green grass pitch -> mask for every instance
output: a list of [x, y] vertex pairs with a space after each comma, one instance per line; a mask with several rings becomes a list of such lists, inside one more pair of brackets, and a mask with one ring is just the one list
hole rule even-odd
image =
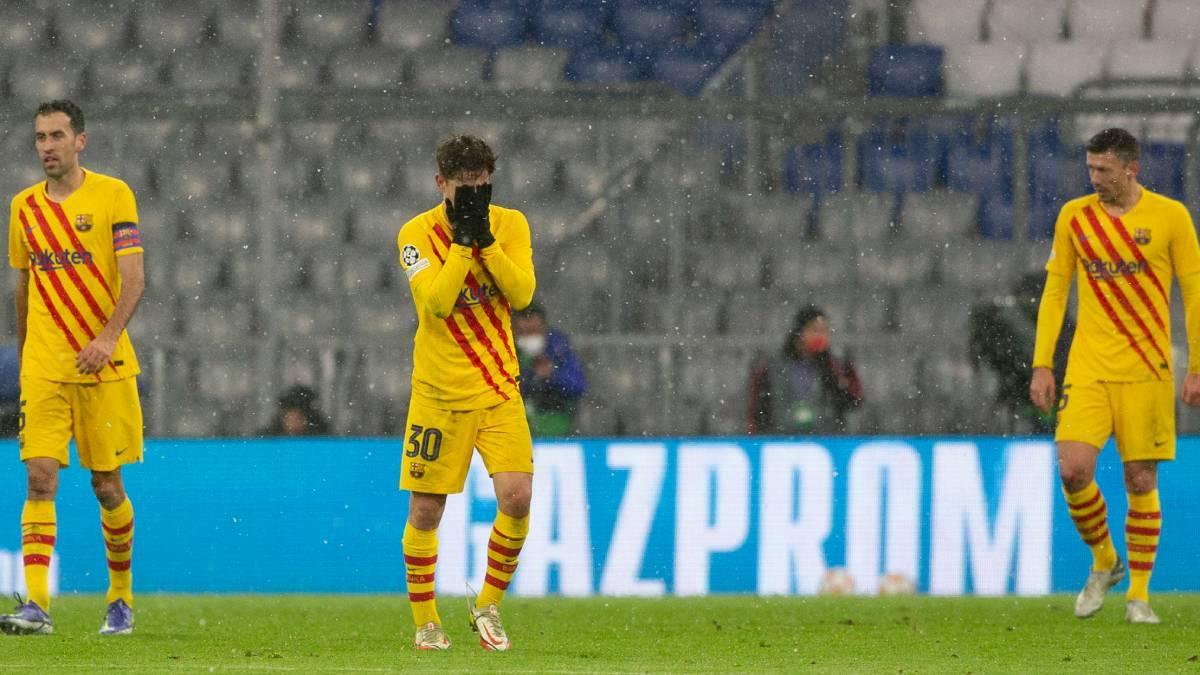
[[411, 650], [412, 631], [406, 599], [399, 596], [187, 596], [147, 594], [137, 598], [137, 633], [128, 637], [102, 638], [96, 634], [101, 617], [102, 597], [71, 596], [55, 599], [55, 636], [0, 636], [0, 671], [93, 673], [212, 672], [387, 673], [446, 671], [559, 672], [874, 672], [878, 673], [1200, 672], [1200, 595], [1161, 594], [1153, 602], [1164, 623], [1159, 626], [1130, 626], [1123, 623], [1123, 597], [1113, 594], [1101, 614], [1087, 621], [1073, 618], [1070, 597], [1020, 598], [763, 598], [740, 596], [676, 599], [509, 599], [502, 612], [515, 649], [505, 654], [483, 652], [467, 626], [465, 599], [443, 597], [439, 606], [454, 645], [448, 653], [419, 653]]

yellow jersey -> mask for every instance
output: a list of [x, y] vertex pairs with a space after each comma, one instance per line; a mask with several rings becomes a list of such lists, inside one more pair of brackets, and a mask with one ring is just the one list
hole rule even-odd
[[490, 206], [490, 227], [496, 242], [483, 250], [453, 243], [444, 205], [440, 205], [406, 222], [397, 236], [400, 263], [409, 282], [419, 322], [414, 340], [412, 396], [431, 406], [452, 410], [477, 410], [520, 398], [519, 367], [515, 354], [511, 328], [511, 312], [526, 307], [532, 300], [535, 284], [530, 228], [522, 212], [494, 205]]
[[[1144, 189], [1138, 202], [1121, 218], [1108, 214], [1095, 194], [1072, 200], [1063, 207], [1056, 222], [1051, 255], [1046, 266], [1047, 284], [1040, 309], [1033, 366], [1050, 368], [1072, 278], [1078, 273], [1078, 324], [1068, 357], [1067, 381], [1135, 382], [1173, 379], [1169, 301], [1173, 277], [1178, 275], [1188, 315], [1189, 343], [1196, 344], [1195, 320], [1196, 290], [1200, 275], [1200, 247], [1190, 214], [1182, 203]], [[1191, 363], [1197, 365], [1200, 349], [1192, 348]]]
[[30, 271], [27, 329], [21, 360], [21, 374], [61, 382], [88, 382], [121, 380], [141, 372], [127, 331], [121, 334], [107, 366], [98, 374], [83, 375], [76, 369], [76, 355], [102, 331], [112, 313], [122, 288], [116, 258], [142, 252], [136, 205], [131, 189], [122, 180], [86, 170], [81, 186], [61, 203], [49, 199], [44, 181], [19, 192], [11, 202], [9, 230], [9, 257], [12, 268]]

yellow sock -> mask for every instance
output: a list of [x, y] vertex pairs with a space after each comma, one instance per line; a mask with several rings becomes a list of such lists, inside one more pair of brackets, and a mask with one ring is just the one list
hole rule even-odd
[[476, 601], [476, 608], [484, 608], [490, 605], [499, 605], [517, 567], [518, 557], [528, 531], [529, 517], [514, 518], [497, 510], [493, 529], [490, 535], [488, 549], [488, 565], [482, 589]]
[[431, 622], [442, 625], [437, 609], [434, 588], [438, 546], [437, 530], [419, 530], [409, 523], [406, 526], [402, 542], [407, 574], [407, 589], [415, 624], [419, 627]]
[[105, 601], [110, 603], [122, 598], [131, 608], [133, 604], [131, 564], [134, 530], [134, 512], [131, 502], [128, 498], [113, 510], [101, 509], [102, 530], [105, 542], [110, 584]]
[[1162, 518], [1158, 491], [1154, 490], [1145, 494], [1128, 494], [1129, 506], [1126, 521], [1126, 541], [1129, 560], [1130, 584], [1127, 594], [1127, 600], [1149, 601], [1149, 584], [1161, 531]]
[[49, 566], [56, 538], [57, 527], [55, 501], [27, 500], [22, 511], [22, 550], [28, 599], [47, 612], [50, 607], [49, 580]]
[[1093, 571], [1109, 570], [1116, 564], [1117, 558], [1107, 523], [1107, 510], [1106, 503], [1094, 479], [1090, 484], [1078, 492], [1070, 493], [1064, 489], [1070, 515], [1081, 537], [1091, 549], [1093, 556]]

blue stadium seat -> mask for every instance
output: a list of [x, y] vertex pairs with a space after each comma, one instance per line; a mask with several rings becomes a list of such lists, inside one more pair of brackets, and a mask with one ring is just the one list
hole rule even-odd
[[943, 51], [941, 47], [929, 45], [887, 45], [874, 49], [868, 67], [868, 89], [871, 96], [908, 97], [934, 97], [943, 95], [942, 69]]
[[956, 191], [974, 193], [985, 197], [995, 195], [1011, 200], [1012, 192], [1012, 185], [1010, 164], [1000, 150], [991, 144], [980, 147], [964, 145], [953, 145], [949, 151], [947, 158], [947, 187]]
[[726, 55], [733, 53], [760, 28], [771, 3], [742, 2], [737, 0], [702, 0], [695, 8], [695, 27], [702, 44], [717, 54]]
[[1185, 145], [1172, 143], [1148, 143], [1142, 147], [1142, 157], [1140, 165], [1139, 181], [1151, 190], [1178, 200], [1184, 199], [1185, 193], [1186, 163], [1187, 154]]
[[790, 148], [785, 156], [783, 181], [785, 190], [817, 196], [840, 191], [843, 184], [842, 163], [842, 147], [839, 134], [830, 131], [824, 143], [813, 143]]
[[688, 48], [667, 50], [657, 56], [652, 66], [652, 74], [655, 79], [671, 86], [687, 96], [695, 96], [699, 94], [708, 80], [719, 68], [721, 60], [707, 49], [694, 47]]
[[624, 51], [615, 49], [582, 49], [574, 51], [566, 67], [567, 79], [578, 83], [605, 84], [624, 84], [638, 81], [641, 76], [640, 68], [629, 57]]
[[517, 45], [524, 42], [527, 33], [528, 17], [524, 6], [515, 1], [501, 2], [494, 0], [466, 0], [458, 6], [452, 18], [453, 41], [462, 46], [492, 49]]
[[598, 45], [600, 41], [612, 12], [612, 5], [584, 0], [544, 0], [533, 13], [532, 24], [534, 39], [541, 45], [566, 47], [572, 49]]
[[978, 212], [978, 220], [979, 234], [983, 239], [1008, 241], [1013, 239], [1015, 216], [1013, 202], [997, 194], [989, 198], [980, 200]]
[[659, 53], [678, 41], [682, 34], [688, 17], [684, 9], [669, 4], [642, 0], [624, 0], [617, 7], [613, 22], [619, 40], [622, 46], [635, 56], [641, 57]]

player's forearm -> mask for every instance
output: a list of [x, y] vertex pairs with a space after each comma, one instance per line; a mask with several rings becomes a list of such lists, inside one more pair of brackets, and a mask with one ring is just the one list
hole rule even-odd
[[1193, 274], [1186, 277], [1180, 277], [1179, 282], [1183, 304], [1189, 351], [1188, 373], [1200, 373], [1200, 274]]
[[446, 318], [450, 315], [460, 294], [470, 267], [472, 253], [470, 248], [456, 244], [450, 247], [445, 263], [435, 275], [423, 280], [415, 279], [424, 283], [415, 283], [413, 287], [415, 299], [419, 306], [425, 306], [436, 318]]
[[118, 270], [121, 280], [121, 288], [117, 296], [114, 309], [101, 333], [98, 337], [115, 342], [131, 320], [144, 294], [145, 288], [144, 271], [141, 254], [118, 257]]
[[498, 243], [480, 251], [483, 263], [499, 289], [514, 309], [520, 310], [528, 306], [532, 301], [536, 284], [531, 255], [526, 265], [516, 263]]
[[1054, 273], [1048, 273], [1038, 312], [1037, 327], [1033, 360], [1033, 367], [1053, 368], [1054, 355], [1067, 305], [1070, 278]]
[[29, 274], [28, 270], [20, 270], [18, 278], [18, 282], [14, 294], [14, 299], [16, 314], [17, 346], [18, 368], [19, 370], [27, 331]]

